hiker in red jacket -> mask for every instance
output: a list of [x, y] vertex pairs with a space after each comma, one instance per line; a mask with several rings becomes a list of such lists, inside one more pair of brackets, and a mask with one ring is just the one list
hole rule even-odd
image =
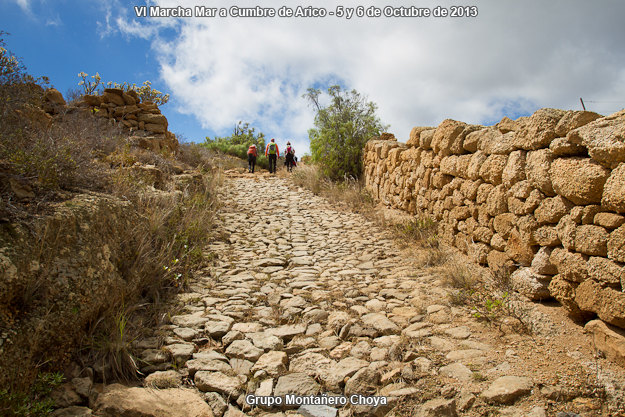
[[267, 146], [265, 152], [265, 156], [268, 157], [269, 163], [269, 172], [275, 174], [276, 170], [277, 158], [279, 158], [279, 150], [274, 138], [272, 138], [270, 142]]
[[257, 149], [255, 144], [252, 144], [249, 148], [247, 152], [248, 160], [248, 172], [253, 173], [254, 173], [257, 155]]

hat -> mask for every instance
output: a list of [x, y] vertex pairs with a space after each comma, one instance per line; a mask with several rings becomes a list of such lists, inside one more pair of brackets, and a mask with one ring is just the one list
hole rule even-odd
[[290, 142], [288, 140], [287, 145], [290, 145]]
[[256, 146], [257, 145], [253, 144], [250, 146], [255, 148]]

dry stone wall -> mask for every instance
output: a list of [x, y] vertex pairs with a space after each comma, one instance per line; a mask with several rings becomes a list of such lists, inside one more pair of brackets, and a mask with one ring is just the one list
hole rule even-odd
[[[168, 121], [154, 102], [142, 102], [135, 90], [126, 91], [116, 88], [107, 88], [99, 95], [84, 95], [77, 104], [80, 107], [88, 109], [94, 116], [113, 120], [120, 123], [133, 134], [130, 138], [133, 145], [158, 152], [163, 151], [177, 152], [179, 145], [175, 135], [168, 131]], [[45, 91], [43, 109], [46, 113], [54, 115], [66, 110], [66, 103], [62, 95], [58, 90], [52, 88]]]
[[606, 117], [590, 112], [541, 109], [531, 116], [512, 120], [505, 118], [490, 128], [446, 119], [437, 127], [414, 127], [406, 144], [398, 142], [388, 133], [367, 143], [364, 157], [366, 186], [377, 199], [392, 207], [437, 220], [440, 239], [468, 254], [474, 261], [494, 269], [506, 268], [512, 271], [511, 281], [517, 291], [533, 300], [556, 298], [575, 318], [588, 319], [595, 315], [609, 323], [625, 329], [625, 135], [625, 110]]

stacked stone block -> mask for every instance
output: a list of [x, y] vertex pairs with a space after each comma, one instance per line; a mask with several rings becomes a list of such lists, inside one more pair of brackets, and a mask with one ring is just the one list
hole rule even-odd
[[151, 102], [142, 102], [135, 91], [126, 91], [115, 88], [106, 88], [101, 95], [84, 95], [81, 104], [89, 108], [95, 116], [116, 120], [134, 133], [132, 139], [135, 145], [155, 151], [167, 150], [175, 152], [178, 148], [178, 142], [174, 135], [167, 130], [168, 122], [165, 116], [161, 114], [160, 110], [156, 104]]
[[595, 314], [608, 323], [625, 328], [625, 132], [625, 110], [606, 117], [590, 112], [541, 109], [531, 116], [512, 120], [504, 118], [497, 125], [486, 127], [446, 119], [436, 128], [414, 127], [406, 144], [397, 142], [391, 135], [368, 141], [364, 157], [366, 186], [376, 198], [391, 207], [437, 220], [439, 237], [446, 243], [455, 246], [476, 261], [495, 270], [504, 268], [512, 272], [511, 280], [516, 290], [533, 300], [556, 298], [574, 317], [589, 318]]

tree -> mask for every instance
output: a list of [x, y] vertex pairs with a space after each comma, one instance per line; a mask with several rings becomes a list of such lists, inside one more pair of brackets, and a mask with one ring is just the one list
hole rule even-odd
[[235, 126], [231, 135], [226, 137], [215, 137], [213, 140], [206, 136], [205, 141], [202, 145], [206, 148], [213, 151], [218, 151], [247, 160], [247, 151], [250, 145], [255, 144], [259, 152], [257, 162], [257, 166], [264, 168], [268, 168], [268, 163], [263, 154], [265, 146], [265, 135], [261, 132], [255, 134], [255, 128], [249, 126], [249, 123], [244, 123], [240, 121]]
[[232, 135], [225, 137], [215, 137], [213, 140], [206, 136], [206, 143], [212, 143], [232, 145], [243, 145], [247, 148], [254, 143], [259, 149], [264, 149], [265, 143], [265, 135], [260, 131], [256, 136], [254, 127], [250, 127], [248, 122], [244, 123], [241, 121], [234, 127]]
[[312, 160], [320, 166], [324, 174], [332, 179], [342, 179], [347, 176], [360, 177], [363, 167], [363, 150], [366, 143], [372, 136], [376, 136], [389, 127], [382, 124], [376, 113], [377, 105], [369, 101], [355, 90], [345, 91], [339, 85], [329, 86], [327, 91], [330, 97], [330, 104], [324, 107], [320, 102], [321, 91], [310, 87], [303, 96], [307, 99], [316, 111], [314, 123], [315, 128], [309, 130], [309, 137], [312, 156]]

